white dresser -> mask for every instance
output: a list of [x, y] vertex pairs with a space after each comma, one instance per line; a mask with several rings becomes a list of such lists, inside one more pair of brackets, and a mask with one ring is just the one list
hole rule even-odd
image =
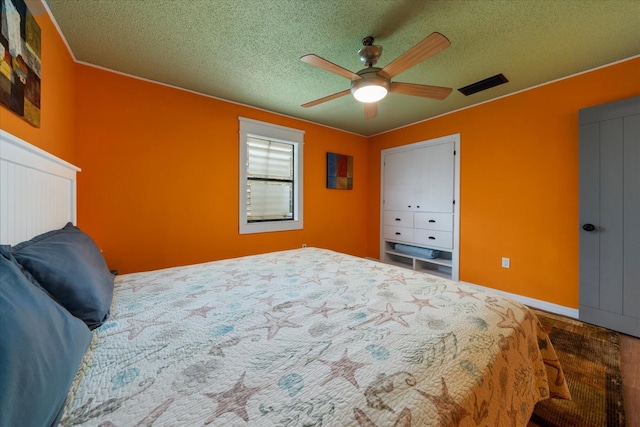
[[[381, 261], [444, 276], [458, 281], [459, 204], [459, 134], [393, 148], [382, 151], [381, 241]], [[436, 250], [437, 258], [431, 258], [434, 254], [431, 250]]]

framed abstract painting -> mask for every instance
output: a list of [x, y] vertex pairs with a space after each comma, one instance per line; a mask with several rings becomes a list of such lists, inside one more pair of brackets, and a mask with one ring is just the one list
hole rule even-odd
[[335, 153], [327, 152], [327, 174], [326, 187], [330, 189], [336, 189], [351, 190], [353, 187], [353, 156], [345, 155]]
[[23, 0], [0, 0], [0, 103], [35, 127], [40, 127], [41, 62], [41, 30], [34, 17]]

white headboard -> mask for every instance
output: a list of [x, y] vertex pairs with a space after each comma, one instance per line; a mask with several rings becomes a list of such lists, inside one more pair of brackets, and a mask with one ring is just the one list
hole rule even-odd
[[76, 173], [81, 169], [0, 129], [0, 244], [17, 244], [44, 232], [62, 227], [68, 222], [76, 223]]

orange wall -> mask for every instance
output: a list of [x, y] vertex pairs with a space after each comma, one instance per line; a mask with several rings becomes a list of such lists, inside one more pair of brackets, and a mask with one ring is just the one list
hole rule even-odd
[[[366, 138], [262, 111], [210, 98], [82, 65], [76, 67], [77, 109], [76, 113], [77, 163], [83, 170], [79, 177], [79, 226], [92, 235], [102, 249], [110, 267], [125, 273], [298, 247], [304, 243], [362, 256], [366, 253], [368, 150]], [[238, 235], [238, 211], [239, 135], [238, 116], [259, 120], [304, 130], [304, 229], [297, 231]], [[354, 189], [350, 191], [325, 189], [326, 151], [354, 156]]]
[[[42, 105], [41, 128], [35, 128], [0, 105], [0, 128], [83, 168], [79, 176], [79, 225], [94, 237], [111, 266], [124, 273], [295, 247], [305, 243], [363, 256], [379, 257], [380, 150], [459, 132], [461, 136], [461, 220], [460, 279], [466, 281], [570, 307], [578, 307], [578, 162], [577, 113], [578, 109], [640, 94], [640, 58], [631, 60], [368, 139], [289, 118], [138, 80], [75, 63], [47, 14], [36, 18], [42, 30]], [[304, 177], [305, 229], [299, 231], [238, 235], [238, 115], [305, 130]], [[355, 186], [353, 191], [325, 190], [325, 153], [331, 151], [355, 156]], [[500, 257], [511, 257], [511, 269], [500, 268]]]
[[[578, 109], [640, 95], [640, 58], [628, 61], [550, 84], [391, 132], [370, 138], [368, 212], [369, 256], [379, 257], [380, 185], [380, 150], [387, 148], [456, 133], [461, 133], [460, 280], [574, 308], [578, 306]], [[501, 257], [511, 257], [511, 269], [501, 269]]]
[[67, 48], [47, 14], [35, 17], [41, 29], [42, 56], [41, 61], [42, 65], [41, 86], [41, 124], [40, 128], [35, 127], [9, 110], [4, 105], [0, 105], [0, 128], [71, 163], [75, 163], [75, 63]]

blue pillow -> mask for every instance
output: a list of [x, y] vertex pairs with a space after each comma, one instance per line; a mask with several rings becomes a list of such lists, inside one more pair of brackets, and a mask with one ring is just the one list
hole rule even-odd
[[112, 301], [115, 277], [109, 270], [99, 249], [90, 237], [69, 222], [64, 228], [48, 232], [15, 246], [12, 251], [17, 260], [49, 294], [72, 314], [81, 319], [92, 329], [98, 327], [107, 319]]
[[0, 343], [0, 426], [19, 426], [30, 427], [57, 426], [62, 414], [67, 396], [74, 377], [91, 340], [91, 333], [84, 323], [73, 316], [25, 277], [11, 254], [10, 246], [0, 246], [0, 320], [1, 324]]

